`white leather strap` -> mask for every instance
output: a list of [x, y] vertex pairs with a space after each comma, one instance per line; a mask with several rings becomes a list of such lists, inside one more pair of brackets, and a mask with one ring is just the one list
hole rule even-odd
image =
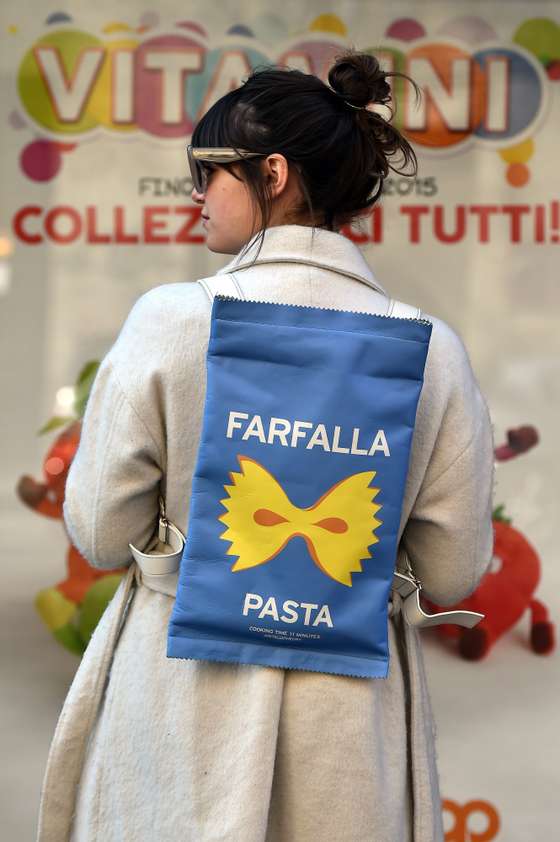
[[139, 550], [135, 546], [129, 543], [129, 547], [140, 571], [143, 583], [151, 589], [174, 597], [177, 590], [179, 567], [185, 543], [185, 539], [181, 531], [166, 518], [164, 499], [160, 497], [160, 516], [158, 524], [158, 534], [144, 552]]
[[230, 273], [202, 279], [197, 281], [204, 289], [208, 296], [212, 303], [216, 295], [222, 295], [233, 298], [245, 300], [245, 296], [234, 274]]
[[422, 313], [420, 309], [394, 299], [391, 299], [389, 303], [389, 307], [386, 315], [394, 318], [417, 319], [422, 318]]
[[420, 584], [415, 578], [396, 571], [393, 577], [392, 589], [399, 593], [403, 601], [402, 611], [409, 625], [421, 628], [443, 624], [450, 624], [463, 626], [469, 628], [474, 627], [485, 615], [475, 612], [459, 610], [446, 611], [433, 614], [427, 614], [420, 605], [420, 593], [422, 589]]
[[[203, 287], [207, 294], [211, 303], [216, 295], [222, 295], [243, 300], [245, 300], [245, 296], [234, 273], [229, 273], [198, 280], [198, 283]], [[395, 318], [418, 319], [422, 317], [422, 313], [420, 309], [413, 306], [391, 298], [386, 315]]]
[[177, 571], [185, 541], [183, 535], [175, 525], [167, 522], [167, 538], [163, 541], [157, 538], [143, 553], [131, 544], [129, 544], [132, 554], [144, 573], [151, 575], [165, 575]]
[[403, 605], [403, 613], [409, 625], [422, 628], [444, 624], [450, 624], [457, 625], [468, 628], [472, 628], [476, 625], [483, 619], [485, 615], [477, 612], [462, 610], [457, 610], [438, 612], [434, 614], [427, 614], [422, 608], [420, 604], [420, 587], [415, 592], [405, 599]]

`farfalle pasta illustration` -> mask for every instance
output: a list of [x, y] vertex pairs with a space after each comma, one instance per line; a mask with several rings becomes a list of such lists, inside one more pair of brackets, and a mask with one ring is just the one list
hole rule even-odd
[[278, 555], [290, 540], [297, 536], [304, 538], [310, 556], [323, 573], [341, 584], [352, 587], [352, 573], [363, 573], [361, 561], [372, 557], [368, 548], [380, 540], [373, 532], [383, 523], [375, 517], [381, 506], [373, 501], [381, 489], [370, 486], [376, 471], [361, 472], [348, 476], [334, 485], [310, 508], [299, 508], [292, 503], [279, 482], [264, 466], [250, 457], [238, 455], [241, 472], [230, 472], [231, 485], [223, 486], [228, 496], [220, 501], [227, 511], [218, 518], [227, 528], [220, 537], [231, 544], [226, 554], [239, 557], [230, 570], [237, 572], [266, 563]]

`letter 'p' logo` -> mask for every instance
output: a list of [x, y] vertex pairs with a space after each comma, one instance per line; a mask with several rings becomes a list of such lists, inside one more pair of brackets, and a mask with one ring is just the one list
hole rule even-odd
[[445, 834], [445, 842], [488, 842], [495, 839], [500, 828], [500, 820], [496, 809], [488, 802], [481, 800], [474, 800], [467, 802], [463, 805], [445, 798], [442, 802], [442, 810], [445, 818], [446, 813], [452, 817], [451, 827], [448, 821], [444, 822], [446, 827]]

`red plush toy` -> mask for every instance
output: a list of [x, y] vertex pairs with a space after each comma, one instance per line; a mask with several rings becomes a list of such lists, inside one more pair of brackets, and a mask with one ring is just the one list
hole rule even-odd
[[[549, 618], [546, 606], [534, 597], [540, 578], [540, 562], [537, 553], [521, 532], [514, 528], [504, 514], [504, 506], [499, 506], [493, 514], [494, 534], [493, 560], [489, 569], [472, 595], [451, 608], [480, 612], [486, 616], [472, 630], [450, 625], [439, 626], [437, 631], [445, 637], [458, 639], [459, 652], [464, 659], [477, 660], [485, 656], [498, 638], [515, 625], [528, 608], [531, 616], [530, 646], [536, 654], [548, 654], [555, 648], [555, 629]], [[538, 434], [534, 427], [526, 426], [507, 432], [507, 443], [495, 448], [496, 461], [506, 461], [527, 451], [538, 442]], [[431, 610], [443, 610], [430, 602]]]

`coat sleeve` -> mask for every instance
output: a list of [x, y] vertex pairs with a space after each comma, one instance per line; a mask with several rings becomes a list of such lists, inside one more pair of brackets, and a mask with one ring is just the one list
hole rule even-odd
[[[164, 459], [161, 433], [147, 422], [142, 403], [138, 398], [139, 387], [131, 388], [137, 380], [141, 382], [146, 404], [158, 405], [158, 395], [154, 393], [154, 383], [149, 371], [134, 373], [134, 350], [137, 345], [144, 302], [134, 308], [117, 342], [103, 362], [96, 377], [86, 408], [79, 447], [70, 469], [65, 490], [64, 517], [69, 536], [77, 548], [93, 566], [107, 569], [130, 564], [129, 542], [143, 550], [148, 544], [157, 526], [159, 489], [164, 469]], [[122, 383], [128, 369], [122, 365], [122, 359], [130, 359], [130, 382]]]
[[415, 573], [420, 580], [427, 597], [442, 606], [452, 605], [467, 597], [476, 587], [491, 562], [493, 546], [492, 503], [494, 471], [494, 451], [492, 427], [487, 406], [476, 381], [465, 350], [460, 340], [448, 327], [444, 354], [438, 353], [437, 366], [450, 384], [441, 421], [427, 470], [403, 533], [403, 543]]

